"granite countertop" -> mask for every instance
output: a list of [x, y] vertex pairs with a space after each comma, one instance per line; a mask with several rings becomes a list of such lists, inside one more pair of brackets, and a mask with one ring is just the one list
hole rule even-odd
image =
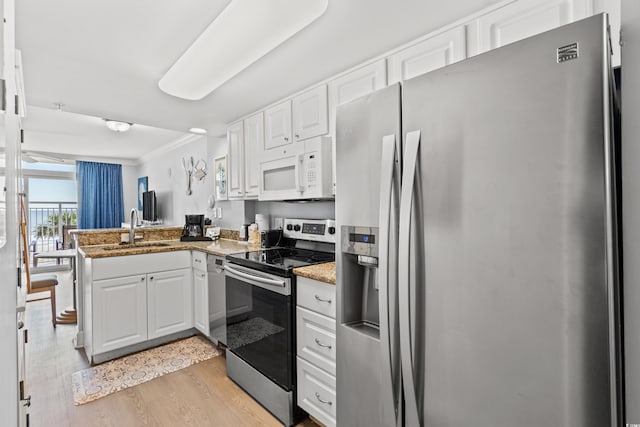
[[311, 266], [295, 268], [293, 272], [295, 275], [335, 285], [336, 281], [336, 265], [335, 260], [334, 262], [312, 265]]
[[200, 241], [184, 242], [177, 240], [168, 240], [146, 241], [133, 247], [127, 245], [109, 244], [80, 246], [78, 250], [80, 254], [86, 258], [97, 258], [132, 255], [185, 250], [196, 250], [210, 254], [221, 256], [225, 256], [232, 253], [252, 251], [260, 249], [260, 245], [246, 243], [233, 240], [221, 239], [214, 241]]

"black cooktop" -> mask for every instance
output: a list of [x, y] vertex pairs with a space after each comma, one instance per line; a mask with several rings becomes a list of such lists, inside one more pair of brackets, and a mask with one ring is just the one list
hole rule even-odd
[[291, 275], [291, 271], [295, 268], [334, 261], [335, 257], [334, 253], [294, 248], [270, 248], [262, 250], [227, 255], [226, 259], [231, 262], [259, 270], [282, 275], [282, 274]]

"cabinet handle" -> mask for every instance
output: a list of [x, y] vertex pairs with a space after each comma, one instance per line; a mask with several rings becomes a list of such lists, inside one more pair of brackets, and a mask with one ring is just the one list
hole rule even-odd
[[207, 276], [205, 274], [201, 274], [201, 278], [205, 279], [204, 278]]
[[289, 141], [289, 138], [288, 137], [284, 137], [284, 141]]
[[150, 278], [148, 279], [153, 280], [154, 278], [154, 276], [150, 276]]
[[31, 405], [31, 395], [28, 395], [24, 400], [23, 406], [28, 407], [32, 406]]
[[315, 298], [316, 300], [320, 302], [325, 302], [331, 304], [332, 302], [332, 300], [330, 299], [324, 299], [319, 296], [316, 293]]
[[22, 329], [24, 326], [24, 322], [22, 321], [18, 321], [17, 324], [17, 329]]
[[141, 282], [142, 282], [146, 279], [145, 278], [143, 275], [141, 278]]
[[295, 134], [295, 137], [298, 138], [301, 136], [299, 134]]
[[323, 400], [320, 396], [319, 393], [315, 392], [316, 399], [322, 403], [327, 405], [332, 406], [332, 402], [327, 400]]
[[201, 263], [201, 260], [199, 259], [194, 259], [195, 262], [200, 263]]
[[315, 337], [315, 341], [318, 346], [325, 348], [331, 349], [333, 347], [330, 345], [326, 344], [322, 344], [317, 337], [316, 339]]

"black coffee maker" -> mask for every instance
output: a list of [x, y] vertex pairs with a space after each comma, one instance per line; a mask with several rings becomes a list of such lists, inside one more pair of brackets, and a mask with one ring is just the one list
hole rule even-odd
[[205, 218], [202, 214], [195, 215], [185, 215], [185, 223], [180, 241], [202, 241], [213, 240], [209, 237], [204, 236], [204, 232]]

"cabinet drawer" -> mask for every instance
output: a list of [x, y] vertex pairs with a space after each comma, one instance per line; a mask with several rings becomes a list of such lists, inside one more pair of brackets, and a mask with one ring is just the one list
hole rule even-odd
[[195, 270], [196, 269], [203, 271], [206, 271], [207, 267], [207, 254], [203, 252], [196, 251], [192, 251], [192, 266]]
[[336, 371], [336, 349], [335, 320], [297, 306], [296, 312], [297, 340], [297, 355], [332, 374], [335, 375]]
[[335, 285], [328, 284], [303, 277], [297, 277], [297, 305], [304, 307], [308, 309], [326, 315], [335, 320], [336, 311], [335, 290]]
[[297, 385], [298, 389], [297, 400], [298, 405], [305, 410], [311, 415], [323, 423], [328, 427], [336, 425], [336, 380], [334, 376], [328, 374], [302, 359], [298, 356], [297, 361]]

